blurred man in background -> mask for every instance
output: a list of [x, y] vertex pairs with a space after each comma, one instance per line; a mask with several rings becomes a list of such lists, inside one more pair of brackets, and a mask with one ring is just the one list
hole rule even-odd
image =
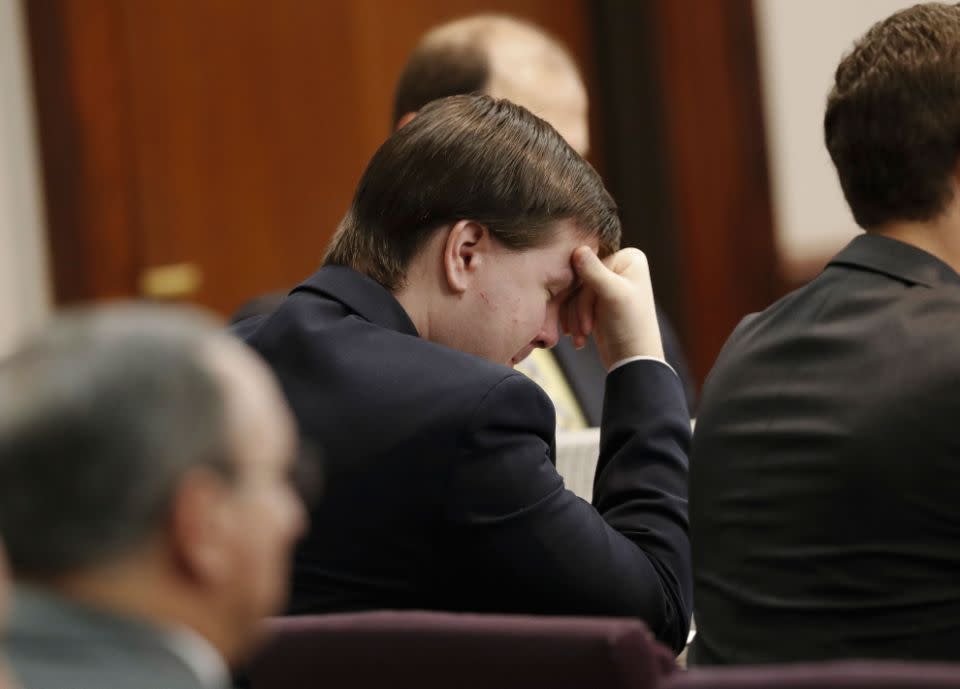
[[284, 605], [290, 548], [303, 527], [303, 510], [287, 479], [296, 443], [292, 419], [269, 371], [244, 346], [220, 331], [219, 325], [191, 312], [141, 307], [110, 307], [65, 315], [0, 365], [0, 524], [16, 586], [6, 645], [14, 671], [25, 686], [40, 689], [182, 689], [213, 689], [227, 685], [227, 667], [248, 653], [261, 618]]
[[960, 434], [960, 326], [960, 5], [926, 4], [899, 12], [870, 29], [838, 66], [824, 121], [826, 143], [854, 218], [867, 233], [854, 239], [814, 281], [740, 324], [722, 351], [705, 387], [695, 439], [690, 483], [698, 632], [689, 660], [701, 663], [768, 663], [850, 657], [955, 659], [960, 641]]

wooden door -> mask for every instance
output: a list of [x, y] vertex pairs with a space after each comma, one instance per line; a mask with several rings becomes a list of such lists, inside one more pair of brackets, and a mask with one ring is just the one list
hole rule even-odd
[[346, 208], [364, 164], [389, 131], [393, 85], [407, 55], [423, 31], [440, 22], [479, 11], [503, 11], [535, 21], [567, 43], [583, 68], [591, 91], [595, 88], [587, 0], [216, 0], [37, 0], [27, 3], [36, 86], [56, 299], [61, 303], [152, 293], [189, 299], [227, 314], [254, 294], [291, 287], [318, 267], [326, 244]]

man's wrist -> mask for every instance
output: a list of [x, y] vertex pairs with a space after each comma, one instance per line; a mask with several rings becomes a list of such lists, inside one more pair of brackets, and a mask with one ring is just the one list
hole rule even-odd
[[675, 369], [663, 359], [658, 357], [641, 355], [639, 356], [634, 356], [621, 359], [612, 364], [608, 370], [608, 374], [625, 365], [637, 361], [651, 361], [658, 362], [668, 367], [676, 375]]

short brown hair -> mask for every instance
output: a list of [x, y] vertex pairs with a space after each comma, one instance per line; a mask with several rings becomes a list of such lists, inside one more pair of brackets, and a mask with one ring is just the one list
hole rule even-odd
[[327, 253], [324, 263], [346, 265], [366, 274], [393, 291], [403, 286], [407, 265], [437, 228], [461, 220], [473, 220], [487, 227], [493, 237], [509, 248], [521, 249], [544, 245], [554, 236], [553, 231], [556, 221], [572, 219], [586, 236], [597, 236], [603, 255], [619, 248], [621, 228], [616, 206], [595, 170], [569, 146], [551, 126], [517, 104], [484, 96], [456, 96], [429, 103], [412, 122], [395, 132], [374, 155], [361, 178], [351, 206], [340, 225]]
[[824, 122], [826, 144], [838, 172], [844, 194], [858, 224], [867, 231], [897, 220], [928, 221], [940, 214], [951, 199], [951, 178], [960, 150], [960, 6], [930, 3], [903, 10], [874, 25], [842, 60], [836, 72], [835, 83], [828, 98]]

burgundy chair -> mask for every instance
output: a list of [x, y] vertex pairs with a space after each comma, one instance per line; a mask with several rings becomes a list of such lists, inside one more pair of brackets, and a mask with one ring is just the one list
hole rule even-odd
[[636, 689], [653, 689], [676, 667], [671, 651], [652, 640], [645, 624], [632, 619], [507, 616], [418, 612], [369, 612], [364, 613], [278, 618], [268, 620], [266, 642], [248, 670], [251, 689], [347, 689], [390, 688], [447, 689], [589, 689], [593, 687]]
[[666, 681], [662, 689], [936, 689], [960, 689], [960, 664], [895, 661], [856, 660], [815, 663], [714, 668], [699, 668], [674, 675]]

